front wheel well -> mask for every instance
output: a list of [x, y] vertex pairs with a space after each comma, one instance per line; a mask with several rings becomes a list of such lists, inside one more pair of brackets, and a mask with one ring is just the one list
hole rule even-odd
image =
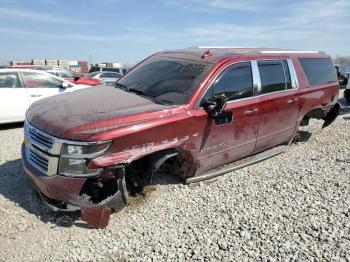
[[125, 167], [126, 174], [125, 176], [127, 184], [127, 187], [132, 196], [143, 191], [145, 186], [149, 185], [154, 184], [156, 179], [158, 175], [162, 175], [177, 176], [179, 179], [185, 176], [188, 172], [192, 165], [189, 161], [190, 161], [185, 152], [180, 149], [176, 148], [171, 148], [152, 153], [134, 161], [129, 164]]

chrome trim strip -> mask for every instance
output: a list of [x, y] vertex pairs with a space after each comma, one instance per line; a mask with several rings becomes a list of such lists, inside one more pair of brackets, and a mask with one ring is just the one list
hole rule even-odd
[[288, 50], [280, 50], [282, 51], [274, 50], [267, 50], [263, 51], [263, 50], [258, 52], [261, 52], [259, 53], [266, 54], [314, 54], [323, 53], [320, 51], [304, 51]]
[[296, 72], [293, 62], [291, 59], [287, 59], [287, 62], [291, 78], [292, 84], [292, 88], [295, 89], [299, 89], [299, 83]]
[[235, 48], [240, 49], [247, 49], [251, 48], [253, 49], [256, 47], [250, 47], [234, 46], [197, 46], [198, 49], [237, 49]]
[[252, 60], [251, 62], [251, 66], [253, 79], [253, 84], [254, 94], [258, 93], [259, 95], [261, 92], [261, 81], [260, 74], [257, 62], [256, 60]]
[[268, 93], [264, 94], [256, 95], [257, 96], [248, 97], [240, 99], [229, 101], [226, 103], [229, 104], [241, 101], [246, 100], [252, 99], [259, 98], [266, 96], [271, 95], [282, 93], [286, 93], [288, 92], [295, 91], [295, 89], [287, 89], [289, 90], [284, 90], [273, 92]]
[[[59, 157], [55, 157], [47, 155], [39, 150], [38, 150], [30, 144], [26, 143], [25, 146], [26, 158], [29, 163], [35, 168], [49, 176], [52, 176], [57, 174], [59, 159]], [[36, 154], [41, 157], [47, 160], [47, 170], [46, 170], [40, 165], [34, 162], [31, 158], [31, 154], [33, 154], [29, 151], [35, 152], [33, 153]]]

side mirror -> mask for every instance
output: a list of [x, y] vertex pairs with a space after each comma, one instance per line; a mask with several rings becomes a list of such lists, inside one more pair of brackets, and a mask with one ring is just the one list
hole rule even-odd
[[222, 95], [216, 96], [212, 98], [205, 98], [202, 103], [203, 107], [210, 117], [215, 118], [216, 118], [222, 114], [226, 105], [227, 99], [227, 98], [223, 93]]
[[62, 89], [65, 89], [69, 87], [69, 84], [67, 82], [63, 82], [61, 86]]
[[81, 77], [77, 76], [74, 78], [74, 81], [78, 81], [80, 78]]

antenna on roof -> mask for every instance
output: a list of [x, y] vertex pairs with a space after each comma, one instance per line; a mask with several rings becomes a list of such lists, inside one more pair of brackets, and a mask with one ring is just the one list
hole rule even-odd
[[209, 49], [205, 51], [201, 57], [202, 59], [206, 59], [212, 55], [212, 54]]

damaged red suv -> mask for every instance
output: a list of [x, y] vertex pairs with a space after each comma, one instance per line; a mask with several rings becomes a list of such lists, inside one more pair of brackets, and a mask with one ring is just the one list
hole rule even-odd
[[161, 52], [148, 57], [118, 81], [115, 87], [89, 88], [76, 92], [64, 94], [41, 100], [31, 106], [26, 115], [24, 142], [22, 148], [22, 157], [25, 173], [38, 191], [46, 205], [54, 211], [81, 211], [82, 217], [96, 227], [107, 226], [109, 212], [118, 210], [127, 204], [129, 195], [141, 192], [159, 170], [165, 168], [174, 175], [181, 177], [188, 183], [210, 178], [267, 158], [285, 151], [301, 125], [307, 125], [310, 118], [324, 119], [324, 128], [337, 118], [340, 108], [338, 101], [339, 87], [334, 67], [329, 56], [321, 52], [307, 52], [273, 49], [207, 48], [209, 47]]

